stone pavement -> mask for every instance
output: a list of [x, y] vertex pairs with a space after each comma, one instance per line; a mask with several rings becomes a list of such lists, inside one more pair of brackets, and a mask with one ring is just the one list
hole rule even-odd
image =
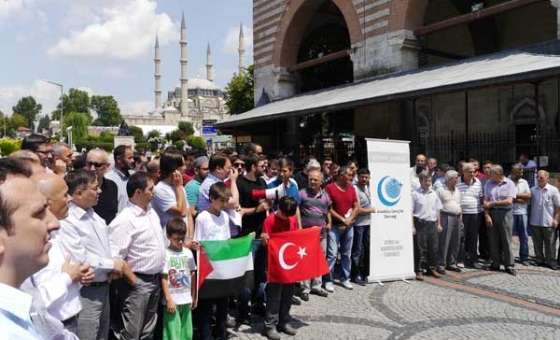
[[[461, 273], [450, 273], [441, 279], [427, 278], [425, 282], [391, 282], [384, 285], [370, 284], [366, 286], [355, 286], [352, 292], [336, 285], [336, 291], [327, 298], [310, 295], [310, 301], [292, 308], [292, 315], [295, 320], [294, 325], [299, 328], [296, 339], [395, 339], [431, 339], [475, 339], [479, 340], [494, 339], [560, 339], [560, 272], [533, 266], [525, 267], [517, 264], [518, 276], [514, 277], [502, 272], [467, 270]], [[235, 334], [237, 339], [266, 339], [260, 333], [263, 327], [262, 320], [257, 320], [252, 327], [242, 326]], [[286, 335], [285, 339], [292, 338]]]

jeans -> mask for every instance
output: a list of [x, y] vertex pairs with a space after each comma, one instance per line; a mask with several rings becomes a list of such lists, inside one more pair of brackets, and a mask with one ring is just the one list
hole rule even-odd
[[254, 267], [254, 289], [247, 288], [243, 288], [239, 295], [237, 321], [247, 320], [249, 317], [249, 302], [251, 301], [252, 306], [264, 303], [264, 297], [265, 293], [264, 288], [266, 280], [266, 265], [267, 257], [266, 248], [262, 245], [262, 241], [259, 239], [254, 239], [252, 245], [252, 252]]
[[360, 226], [354, 226], [354, 233], [351, 258], [352, 260], [352, 269], [351, 271], [353, 280], [359, 276], [363, 279], [369, 277], [369, 258], [370, 236], [370, 225], [362, 225]]
[[513, 215], [513, 228], [514, 232], [518, 235], [520, 244], [519, 257], [520, 261], [528, 261], [529, 253], [528, 241], [527, 222], [528, 218], [526, 214], [522, 214], [518, 215]]
[[340, 277], [341, 281], [349, 280], [351, 272], [351, 254], [354, 230], [352, 227], [334, 226], [334, 224], [328, 234], [327, 257], [330, 273], [329, 281], [332, 281], [335, 276], [334, 270], [338, 253], [340, 252], [341, 262], [341, 273]]
[[[302, 292], [306, 293], [310, 294], [311, 290], [317, 291], [321, 290], [322, 282], [322, 277], [320, 276], [312, 279], [301, 282]], [[321, 247], [324, 253], [326, 254], [327, 246], [327, 234], [326, 229], [323, 228], [321, 231], [320, 241]]]
[[197, 314], [197, 319], [199, 339], [204, 340], [212, 339], [211, 334], [211, 329], [210, 329], [212, 317], [214, 315], [213, 308], [215, 305], [215, 316], [216, 322], [215, 326], [218, 339], [227, 339], [226, 325], [228, 304], [228, 298], [227, 298], [211, 299], [203, 299], [198, 302], [198, 307], [194, 310]]
[[290, 321], [289, 311], [291, 307], [292, 297], [294, 293], [295, 284], [290, 284], [268, 283], [266, 286], [266, 290], [267, 302], [266, 307], [265, 328], [270, 329], [279, 326], [283, 326]]

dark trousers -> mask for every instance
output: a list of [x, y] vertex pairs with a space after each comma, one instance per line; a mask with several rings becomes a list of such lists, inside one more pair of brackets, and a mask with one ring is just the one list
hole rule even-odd
[[197, 320], [199, 339], [204, 340], [212, 339], [210, 327], [212, 319], [214, 305], [215, 307], [215, 319], [216, 323], [215, 327], [216, 339], [226, 339], [226, 326], [228, 303], [228, 298], [212, 299], [204, 299], [199, 301], [197, 309], [195, 309], [197, 316]]
[[545, 263], [548, 265], [553, 265], [554, 263], [555, 248], [556, 242], [554, 235], [555, 235], [555, 228], [549, 227], [532, 226], [533, 233], [532, 235], [534, 246], [536, 261], [541, 264]]
[[370, 225], [363, 225], [361, 226], [354, 226], [354, 234], [352, 250], [351, 257], [352, 264], [351, 271], [351, 277], [354, 279], [360, 276], [364, 279], [369, 276], [369, 263], [370, 257], [369, 253], [370, 243]]
[[266, 281], [266, 264], [267, 258], [266, 249], [262, 244], [261, 239], [253, 240], [252, 248], [252, 252], [254, 267], [254, 289], [246, 288], [242, 289], [237, 306], [237, 313], [236, 320], [239, 322], [243, 320], [247, 320], [249, 317], [249, 304], [250, 300], [253, 307], [258, 304], [264, 304], [264, 284]]
[[282, 326], [289, 322], [290, 318], [289, 313], [291, 307], [292, 297], [294, 293], [294, 284], [290, 284], [268, 283], [266, 287], [266, 299], [267, 297], [265, 324], [266, 329], [270, 329], [278, 326]]
[[122, 279], [111, 282], [111, 299], [115, 301], [118, 308], [111, 314], [113, 331], [117, 339], [153, 339], [157, 320], [157, 313], [159, 306], [161, 291], [161, 279], [160, 275], [145, 275], [136, 273], [137, 281], [133, 287], [126, 280]]
[[416, 232], [414, 236], [415, 269], [415, 272], [419, 272], [423, 269], [433, 269], [437, 266], [438, 236], [436, 222], [425, 221], [414, 218], [414, 225]]
[[478, 247], [479, 254], [482, 259], [486, 260], [490, 259], [490, 245], [488, 233], [488, 228], [485, 223], [485, 219], [481, 217], [478, 231], [479, 242]]
[[492, 261], [492, 266], [499, 267], [501, 263], [506, 267], [514, 267], [514, 258], [511, 244], [513, 223], [513, 217], [512, 210], [498, 209], [492, 209], [490, 212], [493, 224], [492, 226], [488, 228], [488, 233], [490, 244], [490, 253]]
[[482, 218], [482, 212], [477, 214], [463, 214], [462, 218], [463, 220], [465, 235], [465, 262], [469, 264], [475, 263], [478, 259], [478, 255], [477, 251], [479, 231], [480, 226]]

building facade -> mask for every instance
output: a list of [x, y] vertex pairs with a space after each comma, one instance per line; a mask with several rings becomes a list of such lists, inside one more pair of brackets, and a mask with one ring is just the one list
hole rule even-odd
[[[419, 74], [432, 70], [444, 70], [451, 65], [479, 63], [502, 58], [499, 69], [503, 74], [482, 81], [453, 84], [452, 74], [448, 85], [418, 90], [405, 95], [364, 98], [360, 101], [348, 102], [343, 98], [334, 104], [287, 112], [265, 118], [272, 124], [264, 126], [252, 112], [225, 120], [221, 126], [275, 148], [288, 148], [302, 154], [319, 151], [323, 154], [364, 157], [363, 138], [390, 138], [411, 140], [413, 152], [426, 152], [445, 161], [453, 162], [466, 157], [486, 158], [507, 163], [513, 162], [520, 153], [529, 153], [531, 157], [542, 156], [542, 162], [559, 168], [560, 160], [552, 151], [560, 145], [559, 71], [552, 67], [536, 72], [517, 74], [506, 69], [508, 57], [522, 54], [559, 55], [559, 1], [553, 0], [253, 0], [254, 24], [255, 103], [276, 108], [274, 104], [318, 96], [329, 89], [341, 88], [332, 95], [344, 97], [346, 91], [365, 83], [393, 77], [405, 80], [410, 73], [420, 80]], [[399, 93], [398, 81], [393, 92]]]

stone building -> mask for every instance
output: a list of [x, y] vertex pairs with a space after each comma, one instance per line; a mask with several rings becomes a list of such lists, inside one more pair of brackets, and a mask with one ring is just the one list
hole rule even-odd
[[226, 118], [219, 125], [221, 129], [257, 141], [274, 150], [294, 150], [299, 153], [331, 154], [340, 159], [352, 156], [365, 159], [364, 137], [412, 140], [412, 153], [423, 151], [444, 161], [454, 162], [466, 156], [512, 163], [520, 153], [528, 153], [544, 166], [560, 169], [560, 156], [556, 151], [560, 145], [560, 83], [559, 0], [253, 0], [253, 17], [256, 108], [246, 113]]
[[[140, 115], [122, 115], [127, 124], [141, 127], [145, 133], [154, 129], [164, 133], [174, 130], [179, 122], [184, 121], [192, 123], [196, 133], [201, 134], [203, 122], [215, 122], [223, 119], [229, 115], [224, 96], [224, 92], [214, 83], [214, 75], [212, 55], [210, 45], [208, 43], [206, 59], [206, 79], [188, 78], [187, 33], [184, 14], [181, 23], [180, 44], [180, 81], [179, 85], [167, 93], [167, 99], [162, 103], [161, 76], [160, 68], [161, 62], [159, 41], [157, 35], [155, 40], [154, 53], [154, 110]], [[239, 40], [240, 60], [239, 69], [243, 68], [242, 60], [244, 51], [243, 44], [243, 32], [241, 27]]]

